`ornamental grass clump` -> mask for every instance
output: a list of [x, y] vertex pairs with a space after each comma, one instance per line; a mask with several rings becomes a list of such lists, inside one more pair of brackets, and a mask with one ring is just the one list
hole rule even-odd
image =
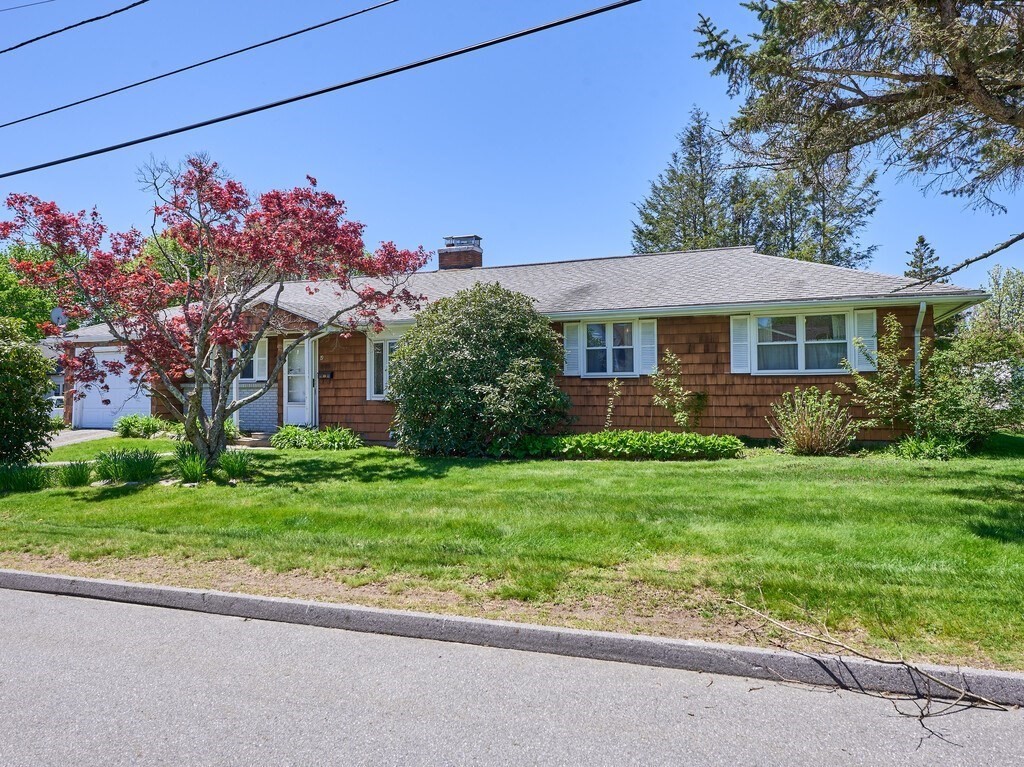
[[159, 433], [167, 431], [171, 428], [171, 423], [156, 416], [133, 414], [120, 417], [114, 423], [113, 427], [118, 436], [124, 438], [140, 438], [149, 439]]
[[13, 493], [37, 491], [48, 487], [51, 483], [51, 471], [48, 467], [17, 465], [1, 465], [0, 470], [0, 493]]
[[239, 480], [246, 479], [251, 475], [253, 454], [245, 450], [230, 450], [221, 454], [218, 463], [219, 467], [230, 480]]
[[101, 480], [113, 482], [143, 482], [151, 480], [156, 476], [159, 460], [157, 455], [154, 451], [146, 449], [115, 449], [99, 453], [96, 460], [95, 468], [96, 474]]
[[791, 392], [784, 393], [780, 399], [771, 406], [772, 415], [766, 418], [773, 434], [779, 441], [784, 452], [795, 455], [839, 456], [847, 453], [858, 432], [858, 426], [839, 397], [827, 391], [820, 391], [816, 386], [805, 389], [797, 387]]
[[92, 476], [92, 467], [90, 463], [83, 461], [76, 461], [58, 467], [56, 471], [56, 483], [62, 487], [81, 487], [89, 484]]

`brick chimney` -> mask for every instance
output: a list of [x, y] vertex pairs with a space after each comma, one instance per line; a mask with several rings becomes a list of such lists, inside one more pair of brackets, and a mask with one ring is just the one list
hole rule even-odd
[[451, 236], [445, 237], [445, 247], [438, 249], [438, 270], [478, 268], [482, 267], [482, 259], [483, 253], [481, 245], [482, 239], [479, 235], [466, 235], [462, 236]]

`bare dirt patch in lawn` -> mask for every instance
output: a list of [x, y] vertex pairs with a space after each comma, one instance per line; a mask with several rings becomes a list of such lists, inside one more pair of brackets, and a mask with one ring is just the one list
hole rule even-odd
[[[768, 647], [784, 646], [797, 651], [825, 652], [823, 645], [765, 630], [755, 620], [729, 605], [721, 595], [704, 588], [673, 589], [654, 586], [630, 574], [625, 568], [616, 568], [602, 579], [601, 592], [578, 595], [568, 592], [549, 602], [529, 602], [492, 596], [496, 585], [482, 579], [454, 582], [451, 589], [441, 589], [405, 576], [391, 576], [365, 583], [366, 572], [341, 569], [325, 575], [299, 571], [281, 573], [265, 570], [242, 560], [195, 560], [158, 557], [73, 560], [62, 554], [43, 555], [0, 551], [0, 568], [238, 593], [409, 610], [532, 623], [544, 625]], [[992, 661], [980, 653], [968, 657], [934, 654], [915, 659], [994, 668]], [[832, 634], [858, 648], [871, 648], [868, 632], [856, 628]], [[894, 657], [883, 649], [875, 652], [880, 657]], [[798, 626], [813, 631], [814, 625]]]

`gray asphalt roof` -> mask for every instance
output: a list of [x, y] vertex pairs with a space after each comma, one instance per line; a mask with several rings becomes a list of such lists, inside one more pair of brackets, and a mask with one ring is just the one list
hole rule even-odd
[[[759, 254], [751, 246], [716, 249], [440, 271], [423, 271], [411, 275], [406, 287], [431, 301], [447, 297], [478, 282], [497, 283], [535, 298], [538, 311], [545, 314], [623, 310], [695, 309], [720, 306], [858, 299], [891, 299], [895, 297], [968, 302], [984, 299], [984, 292], [945, 284], [914, 286], [914, 279]], [[317, 322], [327, 321], [345, 302], [328, 283], [291, 282], [286, 285], [279, 304], [283, 309]], [[80, 340], [103, 340], [109, 337], [101, 327], [78, 330]], [[386, 321], [412, 319], [413, 313], [404, 309], [396, 314], [386, 313]]]
[[[751, 246], [697, 251], [666, 253], [470, 269], [419, 272], [410, 277], [407, 288], [432, 300], [449, 296], [477, 282], [497, 283], [535, 298], [540, 313], [551, 314], [631, 309], [646, 310], [763, 303], [901, 297], [965, 299], [983, 297], [985, 293], [946, 284], [917, 286], [908, 278], [758, 254]], [[341, 299], [325, 284], [312, 296], [308, 294], [309, 282], [288, 283], [282, 298], [282, 308], [321, 322], [336, 312]], [[412, 313], [402, 310], [391, 319], [410, 319]]]

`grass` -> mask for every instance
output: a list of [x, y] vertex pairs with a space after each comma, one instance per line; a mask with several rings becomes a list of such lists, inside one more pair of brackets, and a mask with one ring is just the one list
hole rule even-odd
[[148, 449], [160, 453], [172, 453], [177, 442], [169, 439], [123, 438], [115, 436], [57, 447], [44, 457], [44, 461], [51, 462], [95, 460], [99, 453], [115, 449]]
[[346, 572], [355, 583], [403, 579], [440, 590], [483, 589], [487, 598], [528, 600], [542, 606], [620, 597], [638, 588], [679, 595], [702, 594], [734, 597], [793, 621], [809, 613], [880, 647], [891, 633], [907, 652], [935, 659], [968, 659], [1024, 669], [1024, 437], [999, 436], [983, 456], [948, 463], [906, 461], [879, 453], [847, 458], [796, 458], [756, 449], [745, 460], [685, 463], [547, 462], [508, 463], [414, 458], [376, 447], [344, 452], [277, 451], [254, 456], [252, 480], [235, 488], [218, 479], [190, 491], [164, 486], [58, 489], [0, 497], [0, 551], [66, 555], [76, 560], [156, 556], [195, 560], [239, 559], [269, 571]]

